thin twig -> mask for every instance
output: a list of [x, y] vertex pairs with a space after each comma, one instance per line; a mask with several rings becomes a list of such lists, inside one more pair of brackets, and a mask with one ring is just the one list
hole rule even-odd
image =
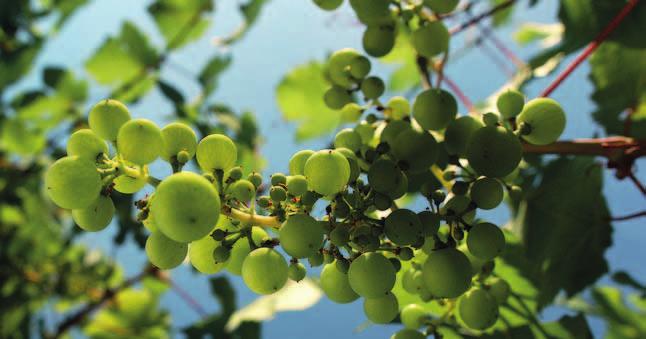
[[190, 307], [193, 310], [197, 313], [203, 318], [208, 317], [208, 312], [200, 305], [198, 301], [193, 298], [188, 292], [183, 289], [178, 285], [174, 283], [175, 282], [168, 277], [165, 281], [179, 297], [183, 299]]
[[646, 216], [646, 211], [642, 211], [640, 212], [634, 213], [622, 216], [618, 216], [612, 217], [609, 218], [610, 221], [624, 221], [642, 217]]
[[516, 0], [508, 0], [493, 7], [487, 11], [478, 15], [463, 23], [457, 26], [450, 29], [449, 32], [452, 35], [458, 34], [466, 29], [471, 26], [476, 24], [484, 19], [489, 17], [502, 10], [510, 6], [516, 2]]
[[627, 176], [635, 185], [646, 198], [646, 188], [641, 182], [634, 174], [633, 172], [629, 172]]

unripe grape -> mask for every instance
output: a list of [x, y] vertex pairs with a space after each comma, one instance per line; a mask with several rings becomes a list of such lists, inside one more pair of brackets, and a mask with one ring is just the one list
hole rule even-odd
[[365, 79], [361, 82], [361, 90], [365, 97], [369, 99], [377, 99], [383, 94], [385, 90], [385, 86], [384, 82], [380, 78], [375, 76], [372, 76]]
[[485, 125], [488, 126], [495, 126], [499, 124], [500, 120], [497, 114], [490, 112], [488, 112], [483, 114], [482, 119]]
[[[235, 275], [241, 275], [242, 267], [244, 260], [251, 251], [251, 248], [248, 239], [241, 238], [233, 244], [230, 252], [230, 256], [226, 264], [226, 270]], [[251, 229], [251, 236], [255, 246], [260, 246], [262, 242], [269, 237], [266, 231], [262, 227], [254, 226]]]
[[350, 177], [350, 167], [346, 158], [340, 152], [333, 150], [321, 150], [312, 155], [306, 162], [304, 173], [308, 181], [308, 185], [310, 189], [324, 196], [330, 196], [342, 191], [347, 184]]
[[417, 294], [418, 292], [416, 288], [415, 283], [413, 277], [417, 271], [415, 268], [411, 267], [403, 272], [402, 277], [402, 286], [405, 291], [411, 294]]
[[329, 236], [330, 240], [334, 245], [338, 247], [342, 247], [347, 245], [350, 238], [350, 234], [348, 226], [341, 224], [335, 227], [330, 233]]
[[441, 219], [439, 215], [430, 211], [422, 211], [417, 214], [421, 224], [422, 235], [427, 237], [432, 235], [437, 234], [440, 225]]
[[330, 57], [328, 63], [328, 73], [332, 82], [336, 85], [348, 90], [353, 87], [356, 80], [352, 76], [348, 69], [356, 58], [363, 56], [357, 51], [350, 48], [344, 48], [333, 53]]
[[107, 144], [90, 129], [80, 129], [73, 133], [68, 140], [66, 149], [68, 156], [78, 156], [79, 158], [83, 158], [92, 162], [96, 162], [99, 156], [102, 154], [108, 155], [108, 149]]
[[334, 148], [345, 148], [349, 149], [354, 152], [358, 151], [362, 145], [361, 136], [357, 132], [350, 128], [346, 128], [338, 132], [335, 137], [334, 142]]
[[365, 298], [376, 298], [382, 296], [393, 288], [395, 281], [396, 273], [392, 265], [386, 257], [379, 253], [373, 252], [364, 253], [352, 261], [348, 274], [350, 285], [356, 293]]
[[440, 21], [433, 21], [435, 22], [430, 22], [426, 25], [419, 28], [411, 34], [411, 41], [416, 51], [421, 55], [429, 58], [448, 51], [450, 34], [444, 24]]
[[291, 263], [288, 268], [288, 277], [289, 279], [294, 281], [299, 282], [305, 278], [306, 274], [306, 270], [304, 265], [300, 263], [296, 262], [298, 263]]
[[447, 213], [451, 212], [455, 215], [460, 215], [466, 222], [470, 222], [474, 220], [476, 212], [476, 209], [471, 210], [471, 200], [466, 196], [451, 195], [448, 199], [444, 205], [440, 210], [441, 213]]
[[516, 136], [510, 131], [502, 127], [487, 126], [475, 131], [472, 135], [468, 144], [466, 155], [470, 165], [477, 173], [490, 177], [504, 177], [513, 171], [518, 165], [522, 157], [522, 147], [520, 142]]
[[504, 235], [500, 229], [496, 225], [489, 223], [479, 223], [471, 228], [468, 233], [467, 241], [467, 245], [470, 253], [483, 260], [490, 260], [502, 253], [505, 245], [505, 240]]
[[216, 247], [220, 245], [220, 243], [214, 240], [210, 235], [206, 235], [206, 236], [198, 240], [191, 242], [189, 246], [188, 253], [189, 259], [193, 267], [203, 274], [213, 274], [218, 272], [225, 267], [226, 263], [216, 263], [213, 258], [213, 252]]
[[297, 258], [306, 258], [315, 254], [321, 248], [324, 233], [318, 222], [311, 216], [304, 214], [295, 214], [290, 216], [282, 225], [279, 231], [279, 237], [281, 245], [284, 251], [291, 256]]
[[420, 93], [416, 98], [413, 107], [413, 116], [423, 129], [428, 130], [440, 130], [445, 128], [455, 117], [457, 113], [457, 103], [454, 97], [447, 91], [439, 89], [429, 89]]
[[392, 258], [388, 258], [388, 259], [391, 263], [396, 272], [398, 272], [400, 271], [402, 266], [401, 262], [398, 258], [390, 257]]
[[150, 209], [156, 224], [165, 235], [173, 240], [180, 242], [189, 242], [200, 239], [210, 233], [219, 218], [220, 204], [219, 194], [210, 182], [201, 176], [191, 172], [181, 172], [172, 175], [163, 180], [158, 186], [155, 193], [155, 200]]
[[496, 103], [498, 109], [500, 113], [504, 118], [508, 119], [513, 117], [517, 115], [522, 111], [524, 104], [525, 99], [523, 94], [517, 90], [509, 89], [498, 96]]
[[236, 146], [231, 139], [224, 135], [220, 134], [211, 134], [201, 140], [197, 147], [196, 156], [198, 163], [203, 170], [210, 173], [216, 170], [220, 170], [225, 171], [234, 166], [237, 160], [237, 150]]
[[411, 245], [418, 237], [422, 235], [422, 226], [417, 214], [407, 209], [397, 209], [387, 216], [385, 220], [384, 232], [391, 241], [397, 245], [402, 246]]
[[482, 177], [475, 181], [472, 185], [470, 194], [471, 198], [479, 208], [487, 210], [495, 208], [502, 202], [504, 195], [504, 191], [502, 186], [498, 180], [492, 178]]
[[369, 320], [377, 324], [385, 324], [390, 322], [397, 317], [399, 310], [399, 306], [398, 301], [394, 294], [388, 291], [384, 296], [373, 298], [368, 298], [364, 300], [364, 312]]
[[466, 256], [461, 252], [453, 248], [440, 249], [429, 254], [422, 270], [424, 282], [426, 287], [433, 296], [443, 298], [454, 298], [459, 296], [465, 292], [471, 285], [472, 270], [471, 264]]
[[248, 175], [247, 180], [249, 180], [254, 186], [257, 190], [262, 184], [262, 177], [259, 173], [253, 172]]
[[242, 168], [240, 166], [236, 166], [231, 168], [226, 172], [225, 176], [226, 180], [232, 181], [236, 181], [241, 179], [243, 174]]
[[364, 110], [359, 104], [352, 102], [345, 105], [341, 110], [340, 114], [342, 122], [352, 123], [356, 122], [361, 116]]
[[446, 14], [452, 12], [457, 6], [460, 0], [424, 0], [424, 4], [428, 6], [434, 13], [441, 14]]
[[323, 264], [324, 261], [324, 257], [322, 253], [320, 252], [318, 252], [308, 258], [308, 261], [311, 267], [317, 267]]
[[310, 156], [312, 156], [315, 152], [311, 150], [302, 150], [295, 153], [291, 158], [289, 162], [289, 168], [290, 174], [295, 175], [304, 175], [304, 171], [305, 165]]
[[376, 191], [388, 195], [391, 191], [395, 190], [398, 186], [403, 174], [401, 172], [397, 167], [395, 163], [390, 160], [384, 158], [380, 158], [372, 164], [368, 172], [368, 179], [370, 186]]
[[451, 121], [446, 127], [444, 143], [447, 152], [452, 155], [463, 155], [465, 154], [468, 142], [472, 134], [477, 130], [484, 126], [481, 121], [469, 115], [465, 115]]
[[412, 249], [408, 247], [402, 247], [398, 255], [399, 258], [404, 261], [408, 261], [412, 259], [414, 257], [414, 253]]
[[288, 276], [288, 266], [285, 260], [281, 254], [274, 250], [269, 248], [259, 248], [252, 251], [243, 262], [242, 269], [242, 277], [246, 285], [254, 292], [258, 294], [271, 294], [281, 289], [286, 283]]
[[398, 135], [404, 132], [412, 129], [410, 123], [405, 121], [399, 120], [395, 120], [389, 122], [384, 128], [381, 133], [380, 137], [380, 141], [388, 144], [389, 145], [393, 145]]
[[[197, 143], [197, 138], [195, 133], [191, 127], [183, 123], [177, 122], [173, 122], [173, 123], [166, 125], [161, 131], [164, 142], [164, 147], [161, 156], [165, 161], [170, 162], [173, 157], [177, 157], [179, 152], [184, 151], [188, 153], [188, 159], [192, 158], [195, 154]], [[187, 161], [181, 162], [186, 163]]]
[[381, 211], [384, 211], [388, 209], [392, 206], [393, 201], [388, 195], [380, 193], [377, 192], [374, 197], [374, 204], [377, 209]]
[[270, 190], [270, 198], [275, 202], [281, 202], [286, 200], [287, 198], [287, 191], [281, 186], [272, 186]]
[[358, 56], [353, 58], [349, 64], [350, 70], [350, 74], [356, 79], [362, 79], [366, 77], [369, 73], [371, 69], [371, 64], [369, 59], [363, 56]]
[[334, 302], [343, 304], [345, 303], [349, 303], [355, 300], [359, 297], [350, 286], [347, 274], [340, 271], [339, 270], [335, 263], [331, 263], [325, 265], [320, 275], [320, 284], [322, 289], [328, 298]]
[[231, 252], [231, 250], [227, 247], [223, 245], [218, 245], [214, 250], [212, 254], [214, 260], [216, 264], [222, 263], [226, 263], [230, 256]]
[[288, 177], [287, 178], [287, 188], [290, 194], [294, 196], [301, 196], [307, 192], [307, 181], [304, 175], [293, 175]]
[[451, 188], [451, 192], [455, 195], [464, 195], [468, 192], [469, 188], [469, 186], [466, 182], [462, 181], [456, 181], [452, 184], [454, 185]]
[[314, 3], [320, 8], [327, 11], [331, 11], [334, 10], [340, 6], [343, 2], [343, 0], [313, 0]]
[[146, 239], [145, 250], [148, 258], [152, 264], [161, 269], [165, 270], [174, 268], [180, 265], [184, 260], [188, 251], [188, 244], [176, 242], [168, 238], [160, 232], [154, 232]]
[[390, 20], [390, 11], [389, 7], [390, 3], [388, 0], [350, 0], [350, 3], [360, 21], [365, 24], [371, 24], [378, 23]]
[[119, 129], [130, 119], [130, 114], [126, 106], [122, 103], [116, 100], [111, 99], [107, 99], [101, 101], [94, 106], [89, 113], [88, 122], [91, 129], [100, 137], [109, 141], [116, 141]]
[[350, 176], [348, 180], [349, 184], [355, 182], [361, 174], [361, 170], [358, 163], [356, 154], [349, 149], [344, 147], [340, 148], [336, 148], [336, 152], [337, 151], [343, 155], [344, 155], [348, 162], [350, 169]]
[[373, 138], [375, 129], [373, 126], [365, 122], [356, 125], [354, 129], [361, 136], [362, 140], [363, 143], [366, 144], [370, 143]]
[[244, 202], [248, 202], [254, 197], [256, 190], [255, 186], [251, 182], [247, 180], [238, 180], [229, 186], [229, 192], [233, 197], [239, 201]]
[[323, 98], [325, 103], [328, 108], [335, 110], [339, 110], [343, 108], [347, 104], [352, 103], [352, 96], [347, 90], [342, 87], [338, 86], [331, 86], [325, 93]]
[[395, 179], [397, 180], [397, 184], [396, 188], [392, 191], [388, 192], [388, 196], [393, 200], [399, 199], [400, 198], [404, 196], [408, 190], [408, 179], [407, 175], [403, 172], [399, 171], [399, 177]]
[[387, 107], [391, 109], [390, 113], [390, 117], [396, 120], [400, 120], [409, 115], [411, 110], [409, 100], [401, 96], [395, 96], [390, 98], [386, 105]]
[[403, 324], [406, 328], [413, 329], [417, 329], [422, 326], [427, 316], [424, 308], [417, 304], [409, 304], [404, 307], [401, 311], [400, 317]]
[[426, 339], [426, 336], [425, 336], [421, 333], [415, 330], [409, 329], [403, 329], [393, 334], [390, 339]]
[[392, 23], [382, 24], [368, 25], [363, 33], [362, 42], [363, 47], [367, 54], [374, 57], [382, 57], [388, 54], [394, 48], [396, 37], [396, 26]]
[[566, 122], [566, 117], [564, 112], [559, 103], [552, 99], [546, 98], [536, 98], [528, 102], [524, 107], [522, 111], [517, 118], [517, 123], [529, 125], [530, 129], [529, 134], [523, 134], [521, 137], [529, 143], [537, 145], [544, 145], [556, 142], [564, 130]]
[[470, 328], [476, 330], [483, 330], [492, 326], [497, 321], [499, 312], [497, 303], [494, 297], [482, 288], [475, 288], [459, 298], [457, 306], [458, 313], [462, 321]]
[[78, 226], [84, 230], [92, 232], [101, 230], [109, 225], [113, 217], [115, 210], [114, 204], [111, 198], [103, 195], [100, 195], [92, 204], [85, 208], [72, 210], [72, 215], [73, 219]]
[[45, 186], [48, 195], [56, 205], [66, 209], [82, 209], [91, 205], [98, 197], [102, 187], [100, 176], [92, 161], [75, 157], [65, 157], [58, 160], [50, 166], [45, 175]]
[[303, 205], [308, 206], [312, 206], [318, 201], [321, 196], [317, 193], [312, 191], [307, 191], [306, 193], [302, 195], [301, 202]]
[[144, 165], [153, 162], [163, 151], [164, 145], [164, 141], [160, 130], [155, 123], [146, 119], [135, 119], [127, 122], [120, 128], [117, 137], [117, 148], [120, 155], [125, 159], [139, 165]]
[[501, 278], [493, 278], [488, 282], [489, 288], [488, 292], [495, 298], [499, 305], [501, 305], [506, 302], [510, 294], [511, 290], [509, 283]]
[[259, 206], [265, 208], [271, 205], [271, 202], [270, 197], [266, 196], [260, 196], [257, 201]]
[[437, 159], [438, 153], [438, 146], [436, 141], [432, 135], [425, 131], [421, 132], [413, 129], [408, 129], [398, 134], [392, 146], [392, 153], [400, 162], [404, 162], [407, 166], [409, 171], [415, 173], [427, 170], [434, 164]]

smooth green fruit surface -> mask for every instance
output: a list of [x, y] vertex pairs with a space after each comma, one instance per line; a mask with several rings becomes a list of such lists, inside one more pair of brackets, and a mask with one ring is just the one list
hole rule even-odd
[[285, 260], [281, 254], [274, 250], [269, 248], [259, 248], [252, 251], [243, 262], [242, 269], [242, 277], [246, 285], [254, 292], [258, 294], [271, 294], [281, 289], [286, 283], [288, 276], [288, 266]]
[[457, 113], [457, 102], [453, 96], [447, 91], [439, 89], [430, 89], [422, 92], [417, 96], [413, 105], [413, 116], [423, 129], [428, 130], [440, 130], [446, 128], [449, 123], [454, 119]]
[[184, 260], [188, 251], [188, 245], [185, 243], [179, 243], [172, 240], [167, 237], [160, 232], [155, 232], [150, 235], [146, 241], [145, 250], [148, 257], [152, 264], [161, 269], [171, 269], [180, 265]]
[[539, 145], [544, 145], [552, 143], [558, 140], [565, 128], [566, 122], [566, 115], [559, 103], [552, 99], [546, 98], [536, 98], [528, 102], [524, 107], [522, 111], [517, 118], [517, 124], [529, 124], [529, 134], [522, 135], [523, 139], [532, 144]]
[[421, 55], [429, 58], [448, 51], [449, 45], [449, 39], [450, 37], [449, 32], [444, 24], [440, 21], [435, 21], [427, 24], [414, 31], [411, 37], [411, 41], [416, 51]]
[[486, 126], [474, 132], [471, 137], [467, 147], [467, 158], [471, 167], [478, 173], [490, 177], [503, 177], [507, 175], [517, 168], [522, 158], [522, 147], [520, 142], [516, 136], [510, 131], [501, 126]]
[[474, 117], [469, 115], [458, 117], [458, 118], [449, 122], [446, 128], [445, 133], [444, 145], [448, 153], [452, 155], [458, 155], [463, 156], [465, 154], [469, 140], [473, 133], [484, 126], [482, 122]]
[[472, 184], [470, 194], [471, 198], [479, 208], [487, 210], [497, 207], [502, 202], [504, 195], [503, 185], [496, 179], [483, 177], [478, 179]]
[[409, 304], [404, 307], [401, 311], [400, 317], [402, 322], [406, 328], [413, 329], [417, 329], [421, 327], [423, 323], [426, 316], [426, 312], [423, 307], [417, 304]]
[[117, 137], [117, 148], [120, 155], [125, 159], [135, 164], [144, 165], [152, 162], [160, 156], [164, 148], [164, 141], [160, 130], [154, 122], [144, 119], [135, 119], [127, 122], [120, 128]]
[[467, 257], [461, 252], [452, 248], [447, 248], [431, 252], [428, 257], [422, 269], [424, 282], [428, 290], [433, 296], [443, 298], [454, 298], [459, 296], [465, 292], [471, 285], [472, 270], [471, 265]]
[[92, 161], [76, 157], [65, 157], [56, 161], [50, 166], [45, 175], [45, 185], [47, 193], [54, 203], [63, 208], [70, 209], [83, 209], [93, 203], [98, 197], [102, 187], [100, 176]]
[[394, 268], [390, 261], [381, 254], [374, 252], [364, 253], [352, 261], [348, 273], [349, 284], [356, 293], [365, 298], [375, 298], [383, 296], [393, 288], [396, 277]]
[[91, 205], [85, 208], [72, 210], [72, 215], [73, 219], [78, 226], [84, 230], [92, 232], [103, 230], [109, 225], [115, 212], [115, 207], [111, 198], [103, 195], [100, 195]]
[[333, 150], [321, 150], [312, 155], [307, 161], [305, 165], [304, 174], [307, 179], [309, 188], [314, 191], [324, 196], [330, 196], [342, 191], [347, 184], [350, 177], [350, 167], [346, 157], [337, 151]]
[[494, 297], [490, 295], [487, 291], [481, 288], [474, 288], [474, 289], [464, 294], [458, 301], [457, 309], [461, 320], [470, 328], [476, 330], [483, 330], [492, 326], [498, 320], [498, 305]]
[[216, 247], [219, 246], [219, 242], [215, 241], [209, 234], [200, 239], [192, 242], [189, 245], [188, 253], [191, 264], [200, 272], [204, 274], [213, 274], [218, 272], [226, 266], [226, 263], [216, 263], [213, 257], [213, 252]]
[[170, 162], [172, 158], [177, 156], [180, 151], [186, 151], [191, 159], [195, 154], [197, 146], [197, 136], [191, 127], [185, 124], [177, 122], [175, 122], [165, 126], [161, 131], [164, 142], [164, 148], [161, 155], [164, 160]]
[[510, 89], [504, 92], [498, 96], [496, 103], [498, 109], [500, 113], [504, 118], [508, 119], [513, 117], [517, 115], [522, 111], [524, 104], [525, 98], [523, 94], [519, 91]]
[[102, 154], [108, 155], [108, 147], [105, 141], [100, 138], [90, 129], [81, 129], [73, 133], [68, 140], [66, 149], [69, 156], [77, 156], [96, 163], [97, 158]]
[[469, 230], [467, 238], [467, 245], [470, 253], [483, 260], [490, 260], [502, 253], [505, 245], [505, 240], [503, 232], [496, 225], [489, 223], [478, 223]]
[[311, 256], [321, 248], [324, 232], [317, 220], [310, 216], [305, 214], [294, 214], [289, 217], [282, 225], [279, 231], [279, 237], [281, 245], [285, 252], [291, 256], [297, 258], [306, 258]]
[[116, 141], [119, 129], [124, 124], [130, 119], [130, 114], [126, 106], [122, 103], [116, 100], [110, 99], [100, 101], [94, 106], [89, 113], [88, 122], [91, 129], [100, 137], [109, 141]]
[[349, 303], [359, 298], [359, 296], [350, 286], [347, 274], [340, 271], [334, 261], [333, 263], [326, 264], [320, 274], [320, 285], [327, 297], [331, 300], [337, 303]]
[[390, 322], [396, 318], [398, 314], [399, 308], [398, 300], [393, 293], [389, 292], [382, 297], [374, 298], [368, 298], [364, 300], [364, 312], [369, 320], [377, 324], [385, 324]]
[[196, 156], [198, 163], [203, 170], [210, 173], [216, 170], [220, 170], [225, 171], [234, 166], [237, 160], [237, 148], [231, 139], [224, 135], [220, 134], [212, 134], [202, 139], [197, 147]]

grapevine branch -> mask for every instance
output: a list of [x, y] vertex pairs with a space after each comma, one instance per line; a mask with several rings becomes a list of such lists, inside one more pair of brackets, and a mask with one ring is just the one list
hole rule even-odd
[[613, 221], [623, 221], [637, 218], [646, 216], [646, 211], [640, 211], [642, 212], [633, 213], [628, 215], [616, 217], [611, 217], [610, 220]]
[[450, 34], [453, 35], [457, 34], [478, 23], [483, 20], [510, 6], [516, 2], [516, 0], [508, 0], [493, 7], [487, 11], [473, 17], [467, 21], [458, 25], [458, 26], [451, 28], [449, 31]]

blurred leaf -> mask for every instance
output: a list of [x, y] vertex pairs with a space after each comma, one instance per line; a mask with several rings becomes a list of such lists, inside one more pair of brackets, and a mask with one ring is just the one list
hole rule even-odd
[[213, 91], [217, 88], [218, 80], [220, 74], [230, 66], [231, 62], [231, 58], [228, 56], [214, 56], [201, 71], [198, 79], [203, 88], [203, 92], [208, 96]]
[[330, 86], [324, 76], [324, 66], [317, 62], [310, 62], [310, 63], [296, 67], [282, 79], [276, 90], [276, 95], [279, 108], [283, 114], [283, 118], [288, 121], [297, 123], [296, 140], [303, 140], [321, 136], [337, 127], [340, 121], [340, 115], [338, 111], [333, 111], [326, 106], [323, 100], [324, 93]]
[[593, 288], [592, 295], [595, 302], [595, 307], [599, 315], [604, 318], [608, 324], [606, 338], [646, 338], [646, 310], [642, 309], [638, 311], [628, 306], [620, 290], [616, 288], [608, 287]]
[[384, 63], [396, 65], [398, 67], [390, 76], [388, 87], [390, 91], [406, 91], [420, 84], [420, 76], [418, 71], [418, 67], [416, 63], [416, 53], [411, 44], [409, 37], [402, 28], [396, 40], [396, 44], [391, 52], [381, 59]]
[[240, 10], [246, 22], [246, 25], [249, 26], [253, 25], [260, 13], [262, 6], [269, 2], [266, 0], [249, 0], [244, 4], [240, 5]]
[[[514, 7], [513, 3], [512, 5], [505, 8], [496, 12], [492, 17], [492, 22], [495, 27], [504, 25], [510, 21], [513, 11]], [[506, 2], [508, 0], [490, 0], [491, 6], [492, 8], [496, 6]]]
[[563, 30], [563, 24], [552, 24], [530, 23], [523, 23], [514, 34], [514, 40], [521, 45], [526, 45], [541, 40], [541, 48], [549, 47], [561, 41]]
[[629, 136], [640, 138], [646, 137], [646, 49], [633, 49], [622, 46], [616, 43], [607, 42], [600, 46], [590, 59], [590, 79], [595, 87], [592, 97], [597, 106], [597, 110], [593, 114], [594, 119], [603, 126], [608, 134], [624, 135], [624, 125], [622, 113], [629, 109], [633, 109], [634, 113], [630, 117], [631, 123]]
[[24, 75], [31, 69], [33, 62], [39, 51], [42, 44], [41, 40], [29, 45], [23, 45], [13, 50], [6, 52], [4, 50], [0, 58], [0, 93], [2, 93], [5, 87], [6, 87], [22, 77]]
[[52, 6], [59, 11], [59, 15], [55, 25], [56, 29], [60, 29], [69, 17], [79, 8], [87, 3], [87, 0], [53, 0]]
[[162, 80], [158, 80], [158, 85], [160, 90], [164, 96], [172, 102], [175, 106], [179, 106], [184, 104], [185, 100], [183, 94], [175, 87], [169, 83]]
[[148, 8], [149, 13], [153, 16], [158, 28], [166, 40], [168, 50], [176, 49], [184, 45], [201, 37], [210, 24], [210, 18], [206, 15], [214, 9], [213, 1], [209, 0], [157, 0], [151, 4]]

